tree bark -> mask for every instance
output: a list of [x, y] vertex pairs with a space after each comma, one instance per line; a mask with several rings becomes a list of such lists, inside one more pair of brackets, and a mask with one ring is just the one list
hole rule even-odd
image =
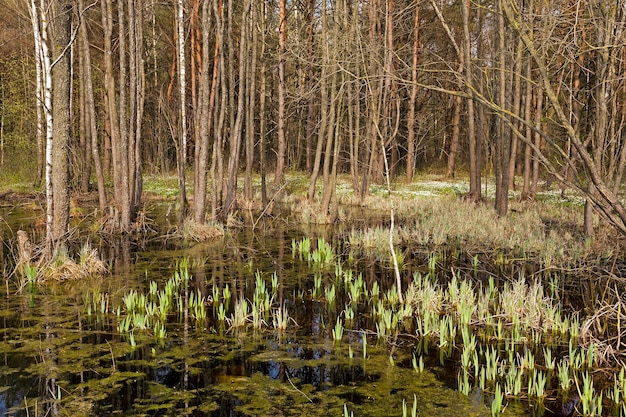
[[237, 180], [239, 164], [239, 152], [241, 147], [246, 86], [245, 77], [247, 62], [246, 58], [247, 48], [247, 30], [248, 24], [247, 20], [250, 12], [251, 4], [251, 0], [246, 0], [241, 19], [241, 32], [239, 46], [239, 81], [237, 99], [238, 97], [235, 123], [231, 132], [230, 143], [230, 149], [228, 163], [228, 175], [225, 202], [222, 214], [224, 220], [231, 213], [235, 199], [237, 190]]
[[53, 61], [52, 66], [52, 108], [54, 122], [53, 126], [52, 173], [53, 207], [53, 239], [57, 244], [67, 234], [69, 227], [69, 160], [71, 129], [71, 123], [69, 110], [70, 106], [70, 92], [71, 76], [69, 47], [71, 40], [72, 2], [69, 0], [55, 0], [50, 5], [52, 16], [51, 24], [52, 52]]
[[[81, 42], [81, 48], [84, 61], [84, 74], [82, 86], [85, 97], [85, 108], [82, 110], [86, 113], [87, 125], [91, 142], [91, 150], [96, 176], [100, 210], [103, 214], [107, 204], [103, 170], [100, 159], [98, 139], [98, 135], [92, 77], [90, 47], [87, 33], [87, 29], [84, 23], [81, 24], [79, 34]], [[79, 0], [79, 7], [81, 11], [85, 10], [84, 0]]]
[[187, 156], [187, 89], [186, 57], [185, 32], [184, 0], [177, 0], [176, 5], [176, 18], [177, 42], [176, 44], [177, 58], [179, 96], [179, 102], [180, 108], [178, 128], [178, 146], [177, 165], [179, 194], [180, 220], [182, 224], [186, 215], [188, 204], [186, 194], [186, 175], [185, 175]]
[[202, 60], [198, 110], [200, 114], [197, 125], [199, 129], [195, 166], [194, 203], [194, 220], [199, 223], [204, 223], [206, 217], [207, 171], [211, 130], [213, 125], [216, 93], [218, 78], [219, 46], [219, 41], [216, 36], [214, 48], [212, 74], [209, 91], [209, 68], [210, 58], [209, 50], [210, 12], [209, 5], [212, 0], [204, 0], [202, 7]]
[[285, 71], [286, 59], [285, 55], [287, 38], [287, 25], [286, 0], [279, 0], [279, 15], [278, 38], [279, 42], [278, 59], [278, 106], [277, 126], [278, 142], [276, 168], [274, 183], [276, 187], [282, 184], [285, 167], [286, 150], [285, 127]]
[[[481, 189], [480, 185], [481, 179], [480, 152], [477, 152], [478, 147], [475, 130], [474, 103], [473, 92], [468, 89], [467, 110], [467, 130], [469, 146], [470, 185], [469, 198], [475, 202], [481, 199]], [[471, 58], [471, 40], [469, 27], [470, 9], [470, 0], [463, 0], [462, 12], [463, 28], [463, 38], [464, 40], [462, 52], [464, 56], [465, 66], [465, 82], [469, 85], [473, 85], [473, 74]]]
[[407, 121], [407, 149], [406, 172], [406, 181], [411, 182], [414, 176], [415, 162], [415, 147], [416, 143], [415, 132], [416, 105], [418, 90], [418, 67], [420, 60], [421, 39], [420, 38], [420, 14], [421, 6], [419, 0], [415, 6], [413, 28], [412, 56], [411, 65], [411, 83], [412, 81], [409, 103], [409, 113]]

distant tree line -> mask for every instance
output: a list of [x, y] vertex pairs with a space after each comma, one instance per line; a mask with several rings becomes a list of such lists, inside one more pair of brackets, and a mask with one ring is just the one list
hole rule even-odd
[[[587, 197], [585, 229], [590, 234], [592, 213], [598, 213], [622, 233], [626, 233], [626, 212], [619, 192], [626, 163], [626, 5], [600, 0], [330, 0], [176, 0], [160, 2], [153, 0], [0, 0], [3, 24], [0, 45], [0, 163], [7, 167], [31, 154], [35, 181], [45, 184], [48, 196], [49, 242], [58, 240], [67, 232], [69, 189], [84, 191], [97, 186], [101, 211], [112, 215], [121, 232], [130, 230], [140, 204], [143, 172], [178, 172], [182, 214], [198, 222], [225, 219], [241, 199], [260, 198], [265, 205], [282, 186], [286, 169], [310, 173], [309, 199], [331, 218], [335, 215], [335, 184], [338, 173], [349, 173], [355, 193], [364, 198], [371, 183], [382, 183], [387, 175], [394, 181], [412, 181], [417, 170], [442, 169], [452, 178], [460, 168], [470, 176], [469, 199], [480, 201], [484, 176], [495, 176], [497, 213], [507, 215], [509, 190], [519, 188], [523, 199], [534, 200], [541, 182], [555, 179], [565, 187], [575, 187]], [[193, 199], [190, 207], [185, 192], [187, 170], [193, 167]], [[260, 186], [251, 181], [254, 173], [261, 175]], [[243, 195], [237, 183], [243, 173]]]

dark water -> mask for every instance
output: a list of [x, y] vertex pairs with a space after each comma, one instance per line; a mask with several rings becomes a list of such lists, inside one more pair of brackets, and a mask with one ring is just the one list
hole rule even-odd
[[[375, 323], [366, 304], [355, 304], [355, 319], [347, 324], [340, 344], [331, 335], [337, 319], [350, 301], [347, 294], [339, 293], [334, 307], [313, 294], [315, 273], [323, 277], [322, 291], [336, 282], [332, 268], [316, 272], [310, 264], [292, 255], [292, 239], [324, 236], [340, 256], [345, 251], [341, 229], [304, 227], [278, 220], [265, 222], [256, 229], [243, 228], [228, 231], [225, 239], [188, 246], [162, 239], [145, 242], [92, 242], [109, 261], [111, 273], [78, 282], [50, 283], [19, 287], [18, 279], [10, 273], [10, 249], [13, 232], [33, 220], [27, 210], [14, 209], [5, 213], [3, 257], [5, 288], [0, 299], [0, 416], [89, 416], [93, 415], [158, 416], [343, 416], [345, 410], [355, 416], [403, 416], [403, 400], [410, 416], [414, 400], [420, 416], [491, 416], [490, 403], [494, 395], [474, 388], [468, 397], [457, 391], [458, 352], [440, 362], [438, 352], [432, 349], [422, 373], [413, 370], [412, 357], [419, 349], [417, 339], [410, 337], [377, 338]], [[197, 321], [189, 311], [168, 316], [165, 339], [156, 338], [152, 330], [135, 331], [133, 344], [119, 329], [118, 306], [124, 316], [123, 296], [133, 289], [146, 294], [152, 280], [161, 288], [174, 273], [181, 258], [190, 260], [188, 292], [199, 292], [205, 298], [206, 318]], [[278, 284], [272, 302], [272, 311], [285, 306], [291, 318], [285, 331], [273, 328], [269, 315], [261, 328], [255, 329], [251, 324], [237, 330], [217, 320], [217, 303], [209, 302], [214, 287], [233, 293], [227, 314], [233, 314], [234, 299], [253, 300], [257, 273], [269, 288], [274, 273]], [[394, 280], [388, 265], [365, 258], [351, 260], [349, 267], [362, 276], [369, 289], [376, 280], [384, 291]], [[503, 415], [542, 415], [527, 403], [509, 400]], [[106, 308], [87, 307], [95, 293], [106, 298]]]

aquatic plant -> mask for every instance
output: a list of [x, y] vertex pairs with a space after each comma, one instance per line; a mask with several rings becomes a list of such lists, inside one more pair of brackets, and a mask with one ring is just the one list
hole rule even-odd
[[416, 358], [415, 351], [412, 356], [412, 365], [414, 370], [418, 373], [422, 373], [424, 369], [424, 363], [423, 356], [421, 355], [419, 356], [419, 360]]
[[34, 265], [33, 265], [29, 263], [25, 265], [24, 269], [25, 281], [22, 282], [20, 286], [22, 287], [26, 285], [30, 285], [31, 286], [36, 284], [38, 275], [38, 268]]
[[494, 397], [491, 404], [491, 415], [495, 417], [500, 415], [503, 409], [503, 396], [500, 385], [499, 383], [496, 383], [494, 395]]
[[582, 388], [577, 384], [582, 410], [582, 416], [589, 416], [595, 414], [597, 402], [596, 404], [595, 392], [593, 384], [593, 380], [590, 374], [586, 370], [582, 377]]
[[362, 331], [362, 351], [363, 359], [367, 359], [367, 333], [364, 331]]
[[332, 336], [334, 341], [335, 339], [335, 342], [340, 342], [343, 336], [343, 330], [344, 330], [342, 321], [340, 317], [338, 317], [335, 325], [333, 330], [332, 328]]
[[[415, 393], [413, 396], [413, 401], [411, 411], [411, 417], [417, 417], [417, 399]], [[406, 399], [403, 399], [402, 408], [403, 417], [408, 417], [408, 407], [407, 409]]]
[[244, 299], [239, 299], [235, 301], [234, 307], [234, 311], [229, 320], [229, 324], [234, 328], [240, 328], [245, 326], [247, 322], [248, 316], [248, 307], [249, 309], [248, 301]]
[[470, 393], [471, 389], [471, 385], [469, 379], [469, 374], [466, 369], [461, 369], [458, 374], [458, 388], [461, 393], [467, 396]]
[[278, 330], [286, 330], [290, 319], [286, 306], [284, 306], [275, 310], [273, 317], [273, 327]]
[[333, 306], [335, 302], [336, 295], [336, 291], [335, 286], [333, 283], [330, 287], [326, 287], [325, 290], [325, 295], [327, 303], [331, 306]]
[[321, 289], [322, 275], [319, 273], [315, 273], [314, 276], [314, 284], [313, 288], [312, 297], [314, 299], [318, 297], [320, 295]]

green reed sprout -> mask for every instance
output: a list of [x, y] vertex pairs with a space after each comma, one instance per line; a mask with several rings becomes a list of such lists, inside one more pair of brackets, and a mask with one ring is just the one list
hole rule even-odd
[[367, 357], [367, 333], [364, 331], [362, 331], [362, 343], [363, 359], [366, 359]]
[[496, 383], [495, 389], [494, 398], [491, 404], [491, 412], [492, 416], [499, 416], [501, 413], [503, 409], [503, 401], [504, 397], [502, 393], [501, 388], [499, 383]]
[[333, 338], [336, 342], [340, 342], [342, 340], [343, 334], [343, 330], [344, 330], [341, 318], [338, 317], [335, 326], [333, 330], [332, 328], [332, 334]]
[[330, 288], [328, 287], [325, 288], [325, 297], [329, 305], [334, 305], [336, 296], [336, 289], [334, 284], [332, 284]]

